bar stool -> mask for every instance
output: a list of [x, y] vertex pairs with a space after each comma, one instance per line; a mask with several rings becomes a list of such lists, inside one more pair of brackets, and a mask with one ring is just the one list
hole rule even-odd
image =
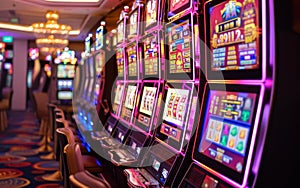
[[[57, 135], [60, 151], [60, 160], [61, 168], [60, 168], [62, 176], [63, 176], [64, 186], [67, 187], [70, 185], [69, 178], [69, 170], [67, 169], [72, 168], [67, 163], [66, 155], [64, 150], [65, 146], [69, 144], [76, 143], [73, 133], [68, 127], [65, 127], [61, 128], [57, 128], [56, 133], [57, 131]], [[85, 170], [89, 171], [90, 173], [97, 174], [103, 171], [102, 165], [101, 164], [97, 159], [96, 157], [89, 155], [83, 155], [82, 158], [81, 162], [83, 165]]]
[[42, 152], [48, 151], [52, 151], [52, 149], [49, 144], [49, 136], [48, 132], [49, 128], [49, 114], [47, 105], [48, 103], [49, 98], [47, 93], [45, 92], [33, 92], [33, 97], [36, 111], [36, 115], [39, 120], [41, 121], [40, 125], [40, 129], [39, 133], [43, 136], [41, 143], [41, 147], [38, 148], [37, 151]]
[[3, 98], [0, 102], [0, 131], [2, 131], [6, 129], [8, 125], [7, 122], [7, 110], [11, 109], [11, 102], [13, 94], [13, 90], [12, 89], [7, 87], [8, 88], [3, 88], [2, 93], [3, 91]]
[[68, 167], [69, 165], [69, 172], [70, 176], [69, 176], [72, 187], [89, 188], [96, 187], [107, 188], [111, 188], [110, 184], [105, 179], [101, 173], [97, 176], [96, 176], [92, 174], [84, 168], [84, 164], [82, 163], [83, 159], [83, 157], [81, 153], [79, 144], [77, 143], [67, 144], [64, 151], [66, 152]]

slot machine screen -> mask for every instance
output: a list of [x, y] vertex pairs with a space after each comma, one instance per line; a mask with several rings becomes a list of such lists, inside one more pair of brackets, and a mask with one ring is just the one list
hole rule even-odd
[[179, 127], [183, 128], [184, 120], [184, 118], [186, 114], [187, 108], [186, 109], [188, 102], [189, 91], [190, 90], [169, 88], [167, 94], [165, 106], [163, 116], [163, 120], [164, 120]]
[[253, 134], [255, 120], [256, 116], [260, 90], [260, 86], [248, 85], [232, 85], [210, 84], [206, 86], [204, 100], [206, 102], [202, 108], [201, 125], [198, 131], [194, 152], [194, 158], [198, 161], [222, 174], [227, 176], [241, 183], [245, 170], [246, 164], [251, 161], [251, 157], [248, 156], [250, 144], [255, 138], [256, 135]]
[[129, 31], [128, 35], [130, 36], [136, 34], [137, 34], [138, 24], [137, 26], [138, 22], [138, 9], [134, 9], [136, 10], [133, 10], [129, 17]]
[[114, 114], [116, 114], [117, 116], [118, 110], [122, 102], [122, 98], [124, 90], [124, 84], [122, 84], [118, 83], [114, 90], [113, 102], [114, 101], [112, 106], [113, 110], [112, 110]]
[[[116, 30], [112, 30], [112, 32], [111, 32], [113, 36], [112, 37], [112, 46], [116, 47], [114, 46], [116, 46], [118, 42]], [[113, 31], [114, 31], [114, 32], [113, 33]]]
[[74, 78], [75, 76], [75, 65], [68, 65], [60, 64], [58, 65], [57, 66], [57, 78]]
[[124, 61], [123, 52], [122, 48], [118, 48], [116, 52], [117, 67], [118, 69], [118, 77], [124, 77]]
[[121, 118], [126, 121], [129, 122], [131, 122], [134, 108], [135, 108], [135, 106], [137, 95], [138, 87], [137, 85], [129, 84], [126, 87], [125, 97], [121, 112]]
[[232, 0], [225, 0], [227, 1], [212, 2], [208, 3], [205, 9], [206, 22], [208, 26], [206, 30], [206, 44], [210, 49], [207, 55], [207, 74], [209, 79], [223, 79], [227, 80], [242, 79], [262, 79], [261, 44], [261, 30], [260, 11], [259, 6], [260, 4], [258, 0], [249, 1], [239, 0], [234, 1]]
[[124, 89], [124, 85], [120, 84], [118, 85], [117, 86], [115, 93], [114, 103], [120, 105], [121, 104], [122, 94]]
[[144, 67], [143, 65], [144, 73], [145, 77], [157, 77], [158, 79], [159, 73], [159, 68], [158, 64], [159, 60], [158, 55], [158, 49], [159, 51], [158, 42], [156, 36], [150, 36], [146, 38], [145, 38], [143, 42], [144, 50], [143, 48], [144, 54]]
[[189, 0], [169, 0], [169, 8], [168, 17], [171, 17], [175, 15], [176, 14], [177, 14], [182, 11], [185, 10], [190, 7], [191, 1]]
[[73, 96], [73, 92], [71, 91], [58, 91], [57, 94], [57, 99], [60, 100], [64, 101], [67, 100], [72, 100]]
[[57, 89], [60, 90], [72, 90], [73, 86], [73, 80], [65, 79], [67, 80], [61, 79], [59, 81], [58, 79], [57, 85]]
[[158, 86], [152, 83], [144, 83], [144, 85], [142, 91], [141, 97], [139, 100], [139, 105], [136, 124], [141, 128], [146, 131], [148, 132], [150, 127], [151, 119], [152, 116], [156, 107], [156, 103], [155, 105], [158, 90]]
[[138, 86], [132, 85], [128, 85], [126, 94], [126, 98], [124, 104], [125, 107], [131, 110], [133, 110], [136, 97], [137, 87]]
[[157, 90], [157, 87], [153, 87], [145, 86], [143, 89], [143, 91], [141, 103], [139, 110], [139, 112], [143, 113], [150, 116], [152, 115], [154, 103]]
[[158, 0], [149, 0], [146, 2], [145, 11], [145, 28], [147, 29], [151, 26], [155, 24], [158, 20]]
[[167, 43], [169, 50], [169, 62], [167, 62], [167, 76], [171, 79], [179, 79], [181, 80], [186, 79], [190, 80], [193, 76], [193, 69], [191, 43], [192, 39], [191, 22], [190, 18], [186, 17], [187, 19], [184, 18], [167, 25], [166, 34], [167, 39]]
[[121, 43], [123, 40], [125, 36], [124, 29], [124, 23], [122, 18], [121, 22], [120, 20], [117, 27], [117, 43]]
[[96, 69], [95, 67], [96, 74], [101, 74], [103, 68], [106, 62], [105, 61], [105, 53], [102, 51], [101, 51], [95, 55], [95, 63]]
[[186, 119], [188, 111], [190, 96], [191, 91], [188, 89], [182, 88], [184, 89], [174, 88], [168, 88], [167, 91], [167, 95], [166, 95], [164, 108], [163, 115], [163, 121], [161, 125], [157, 134], [157, 137], [161, 140], [165, 142], [169, 145], [178, 150], [181, 148], [186, 128]]
[[126, 48], [126, 52], [128, 57], [128, 77], [131, 78], [136, 79], [138, 75], [137, 64], [137, 48], [136, 43], [132, 43], [134, 44], [130, 45]]
[[104, 28], [103, 26], [99, 26], [96, 30], [96, 39], [95, 43], [96, 47], [97, 50], [103, 48], [104, 44]]

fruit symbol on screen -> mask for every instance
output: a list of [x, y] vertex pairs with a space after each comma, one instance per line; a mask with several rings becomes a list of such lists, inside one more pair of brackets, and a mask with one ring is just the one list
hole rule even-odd
[[219, 142], [219, 136], [220, 135], [216, 134], [214, 140], [215, 142]]
[[246, 133], [246, 131], [245, 130], [241, 130], [239, 134], [239, 138], [241, 139], [245, 139]]
[[217, 122], [216, 128], [217, 132], [220, 132], [222, 127], [222, 126], [221, 122]]
[[211, 41], [211, 45], [213, 48], [217, 48], [218, 46], [216, 45], [218, 45], [217, 41], [218, 43], [218, 35], [216, 34], [214, 34]]
[[244, 147], [244, 145], [242, 141], [239, 141], [236, 147], [236, 148], [239, 152], [243, 151]]
[[182, 52], [181, 51], [177, 51], [176, 57], [176, 61], [177, 69], [182, 69], [183, 65]]
[[214, 121], [210, 121], [210, 127], [209, 125], [210, 129], [214, 129]]
[[242, 121], [247, 122], [248, 122], [248, 121], [250, 118], [250, 111], [246, 110], [244, 110], [243, 112], [242, 110], [241, 119]]
[[229, 133], [230, 125], [226, 124], [227, 125], [224, 125], [223, 133], [224, 135], [228, 135]]
[[246, 110], [250, 110], [252, 106], [252, 100], [249, 98], [248, 97], [245, 101], [244, 108]]
[[228, 136], [224, 135], [221, 137], [221, 144], [224, 146], [226, 146], [228, 141]]
[[234, 138], [238, 133], [238, 131], [237, 127], [233, 127], [230, 132], [230, 133]]
[[212, 131], [209, 131], [208, 134], [207, 138], [210, 139], [212, 139]]
[[233, 138], [232, 137], [229, 141], [229, 146], [230, 148], [234, 148], [234, 145], [235, 143]]

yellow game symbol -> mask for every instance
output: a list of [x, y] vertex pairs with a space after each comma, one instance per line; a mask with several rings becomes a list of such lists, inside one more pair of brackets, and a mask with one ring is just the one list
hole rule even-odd
[[230, 139], [229, 142], [229, 146], [230, 148], [234, 148], [234, 143], [235, 145], [234, 139]]

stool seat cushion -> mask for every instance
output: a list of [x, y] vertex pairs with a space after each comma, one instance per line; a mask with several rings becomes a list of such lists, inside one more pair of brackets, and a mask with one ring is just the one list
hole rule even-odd
[[9, 100], [7, 99], [2, 99], [0, 102], [0, 110], [8, 110], [9, 108]]
[[86, 170], [92, 173], [99, 173], [103, 171], [102, 165], [101, 164], [98, 159], [94, 157], [89, 155], [82, 155], [83, 159], [83, 163], [85, 170]]
[[103, 178], [101, 177], [97, 177], [93, 175], [86, 171], [82, 171], [70, 176], [71, 181], [77, 186], [80, 187], [94, 187], [105, 188], [109, 188], [111, 187], [107, 181]]

